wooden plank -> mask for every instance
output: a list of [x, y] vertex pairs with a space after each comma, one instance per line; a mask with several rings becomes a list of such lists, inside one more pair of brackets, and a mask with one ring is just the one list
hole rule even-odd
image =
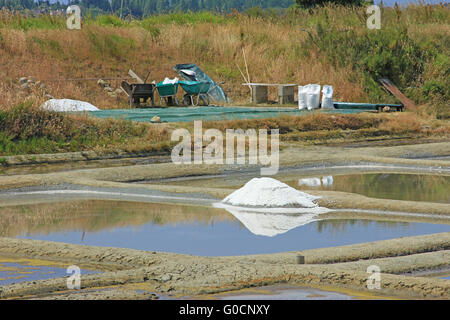
[[144, 84], [144, 81], [130, 69], [128, 73], [131, 77], [135, 79], [139, 84]]
[[379, 81], [383, 86], [383, 87], [400, 100], [405, 107], [412, 109], [416, 109], [417, 107], [414, 103], [414, 102], [407, 98], [390, 80], [386, 78], [381, 78], [383, 79], [379, 79]]

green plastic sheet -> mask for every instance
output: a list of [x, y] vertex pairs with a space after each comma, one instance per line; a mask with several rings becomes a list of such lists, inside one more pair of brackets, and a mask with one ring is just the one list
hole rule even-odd
[[284, 115], [300, 116], [310, 114], [314, 112], [341, 114], [351, 114], [363, 112], [369, 110], [329, 110], [301, 111], [295, 108], [244, 107], [227, 107], [204, 106], [200, 107], [175, 107], [136, 109], [113, 109], [87, 112], [91, 115], [98, 118], [110, 118], [146, 122], [150, 122], [154, 116], [159, 116], [162, 122], [189, 122], [197, 120], [223, 120], [246, 119], [256, 119], [278, 117]]

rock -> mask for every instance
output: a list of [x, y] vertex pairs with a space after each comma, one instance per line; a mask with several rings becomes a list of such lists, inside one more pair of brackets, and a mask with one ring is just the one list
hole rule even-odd
[[104, 89], [104, 91], [111, 92], [113, 92], [113, 89], [111, 87], [107, 86], [105, 86]]
[[33, 85], [36, 83], [32, 80], [30, 78], [27, 82], [28, 84]]
[[122, 89], [118, 88], [114, 90], [114, 93], [117, 95], [119, 95], [123, 93]]
[[54, 97], [53, 96], [49, 94], [45, 94], [45, 96], [44, 97], [48, 99], [54, 99]]
[[390, 111], [390, 107], [388, 106], [386, 106], [383, 108], [383, 112], [389, 112]]
[[156, 123], [160, 123], [161, 121], [160, 117], [156, 115], [157, 116], [152, 117], [151, 122]]
[[172, 278], [173, 277], [169, 274], [165, 274], [161, 277], [160, 281], [162, 282], [166, 282], [171, 280]]
[[43, 83], [42, 82], [39, 86], [39, 88], [43, 90], [47, 88], [47, 86]]
[[98, 85], [105, 86], [106, 84], [106, 83], [103, 79], [99, 79], [97, 82]]

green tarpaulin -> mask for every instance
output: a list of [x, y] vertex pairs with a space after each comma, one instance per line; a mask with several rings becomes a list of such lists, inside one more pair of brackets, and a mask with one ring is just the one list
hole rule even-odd
[[[111, 118], [128, 120], [146, 122], [150, 122], [154, 116], [159, 116], [162, 122], [188, 122], [196, 120], [222, 120], [245, 119], [253, 119], [277, 117], [283, 115], [306, 115], [311, 113], [311, 111], [301, 111], [297, 109], [291, 108], [241, 107], [225, 107], [204, 106], [200, 107], [181, 107], [159, 108], [135, 109], [116, 109], [87, 112], [92, 116], [100, 118]], [[363, 112], [368, 110], [321, 110], [322, 113], [332, 113], [347, 114]]]

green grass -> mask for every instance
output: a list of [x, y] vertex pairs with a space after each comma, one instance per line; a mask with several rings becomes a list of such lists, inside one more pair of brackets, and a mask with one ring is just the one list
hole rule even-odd
[[15, 15], [11, 15], [6, 17], [0, 17], [0, 28], [6, 28], [24, 30], [24, 31], [38, 29], [66, 29], [66, 19], [63, 17], [56, 17], [48, 15], [43, 15], [40, 17], [35, 17], [23, 18]]
[[131, 151], [135, 148], [142, 150], [148, 150], [159, 149], [166, 150], [170, 144], [170, 137], [166, 129], [149, 126], [145, 124], [138, 124], [128, 121], [105, 119], [106, 120], [91, 119], [81, 115], [72, 116], [59, 113], [36, 110], [27, 105], [19, 105], [7, 111], [0, 111], [0, 156], [11, 155], [66, 152], [96, 149], [107, 151], [113, 146], [117, 149]]
[[93, 49], [99, 57], [112, 57], [116, 59], [122, 59], [126, 56], [128, 52], [136, 47], [136, 42], [132, 39], [126, 38], [115, 34], [102, 32], [98, 32], [95, 28], [89, 28], [87, 32], [88, 32], [88, 38]]
[[191, 24], [201, 24], [206, 23], [219, 24], [231, 22], [236, 20], [231, 16], [227, 16], [207, 11], [203, 11], [201, 12], [186, 12], [188, 13], [177, 12], [159, 15], [153, 15], [143, 19], [142, 22], [145, 24], [159, 25], [174, 24], [180, 25]]

